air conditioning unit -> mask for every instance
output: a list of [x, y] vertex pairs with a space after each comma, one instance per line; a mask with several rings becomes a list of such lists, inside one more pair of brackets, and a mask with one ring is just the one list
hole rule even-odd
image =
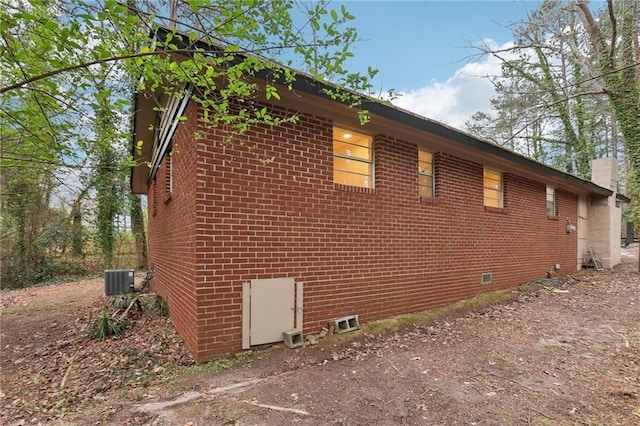
[[105, 295], [112, 295], [132, 292], [134, 289], [134, 277], [135, 269], [122, 269], [120, 270], [105, 270]]

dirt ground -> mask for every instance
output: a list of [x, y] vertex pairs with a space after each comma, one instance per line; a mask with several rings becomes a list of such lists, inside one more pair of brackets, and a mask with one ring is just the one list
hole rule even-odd
[[608, 271], [586, 271], [567, 277], [531, 283], [509, 293], [510, 299], [490, 306], [479, 302], [459, 304], [423, 322], [429, 315], [406, 317], [397, 328], [389, 328], [392, 322], [364, 325], [361, 330], [321, 340], [317, 345], [291, 350], [280, 344], [196, 366], [169, 322], [144, 302], [142, 312], [134, 311], [134, 327], [122, 337], [96, 341], [86, 338], [86, 324], [105, 309], [102, 279], [0, 293], [1, 350], [0, 424], [195, 425], [237, 424], [252, 425], [308, 424], [313, 425], [640, 425], [640, 275], [637, 271], [637, 246], [623, 252], [624, 265]]

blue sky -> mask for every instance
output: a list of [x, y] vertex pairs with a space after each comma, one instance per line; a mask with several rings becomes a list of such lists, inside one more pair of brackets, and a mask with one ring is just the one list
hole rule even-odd
[[362, 40], [356, 44], [353, 50], [355, 58], [347, 64], [350, 71], [364, 71], [369, 65], [381, 71], [376, 79], [376, 88], [394, 89], [403, 95], [395, 102], [398, 106], [460, 128], [475, 111], [490, 109], [489, 100], [493, 93], [491, 83], [481, 76], [499, 71], [499, 64], [489, 58], [470, 58], [476, 51], [469, 46], [482, 40], [488, 40], [496, 46], [503, 46], [511, 42], [512, 35], [509, 24], [526, 18], [527, 12], [537, 8], [537, 1], [368, 1], [349, 0], [343, 1], [348, 11], [357, 18], [353, 22]]
[[355, 59], [351, 64], [356, 69], [366, 69], [367, 64], [379, 69], [387, 87], [393, 87], [397, 90], [405, 90], [419, 87], [433, 80], [444, 81], [463, 65], [466, 57], [474, 53], [468, 46], [488, 37], [501, 44], [511, 41], [511, 32], [507, 24], [526, 18], [526, 11], [536, 8], [537, 2], [509, 1], [345, 1], [346, 9], [356, 17], [354, 23], [362, 40], [354, 46]]

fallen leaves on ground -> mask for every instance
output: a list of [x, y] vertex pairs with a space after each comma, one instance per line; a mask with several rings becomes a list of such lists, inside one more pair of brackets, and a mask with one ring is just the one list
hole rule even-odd
[[[134, 326], [119, 338], [112, 337], [102, 341], [87, 338], [87, 330], [92, 318], [96, 318], [103, 312], [110, 312], [114, 310], [106, 298], [86, 310], [83, 316], [77, 317], [72, 326], [55, 339], [41, 347], [31, 344], [2, 347], [3, 356], [12, 359], [15, 369], [11, 373], [11, 381], [3, 380], [2, 419], [19, 423], [48, 422], [63, 418], [73, 418], [74, 412], [91, 405], [110, 400], [116, 391], [135, 400], [144, 398], [146, 387], [171, 379], [162, 375], [164, 371], [178, 365], [189, 365], [194, 363], [181, 338], [175, 331], [169, 319], [159, 315], [149, 306], [145, 306], [142, 312], [136, 311], [131, 319]], [[42, 328], [50, 326], [43, 322]]]
[[[640, 330], [639, 275], [635, 264], [620, 269], [579, 273], [571, 277], [556, 277], [522, 285], [514, 299], [494, 305], [451, 312], [428, 321], [381, 332], [361, 331], [325, 339], [320, 344], [289, 351], [280, 345], [248, 354], [244, 362], [211, 363], [210, 367], [178, 368], [194, 363], [169, 320], [158, 315], [146, 303], [142, 313], [132, 308], [134, 326], [121, 337], [99, 341], [87, 339], [85, 327], [91, 315], [95, 319], [102, 311], [115, 312], [101, 303], [86, 304], [76, 295], [84, 289], [79, 283], [71, 286], [76, 305], [64, 304], [66, 295], [58, 296], [50, 306], [40, 302], [55, 289], [32, 290], [38, 295], [13, 294], [3, 314], [2, 387], [0, 394], [0, 423], [17, 424], [57, 423], [141, 425], [170, 424], [207, 424], [239, 421], [245, 424], [283, 424], [283, 414], [273, 415], [271, 407], [295, 407], [308, 413], [307, 422], [329, 425], [334, 418], [349, 424], [370, 424], [383, 419], [389, 423], [426, 424], [629, 424], [640, 416]], [[135, 405], [178, 396], [195, 387], [204, 399], [173, 407], [165, 412], [140, 412]], [[242, 379], [253, 384], [238, 390], [232, 385]], [[214, 382], [218, 389], [235, 389], [212, 393], [206, 390]]]

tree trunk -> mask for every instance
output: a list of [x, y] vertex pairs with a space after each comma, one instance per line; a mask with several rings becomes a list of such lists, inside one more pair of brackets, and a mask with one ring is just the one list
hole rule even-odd
[[146, 269], [148, 261], [146, 236], [145, 229], [144, 218], [142, 213], [141, 200], [140, 196], [136, 194], [130, 194], [130, 209], [132, 233], [134, 234], [137, 259], [137, 269]]
[[83, 251], [84, 247], [84, 238], [82, 224], [82, 201], [91, 187], [91, 184], [89, 184], [83, 188], [73, 203], [71, 213], [72, 225], [71, 238], [72, 254], [76, 257], [82, 257], [84, 253]]
[[82, 219], [81, 204], [80, 200], [76, 200], [73, 204], [71, 212], [72, 224], [72, 235], [71, 239], [72, 251], [72, 255], [75, 257], [82, 257], [83, 253], [83, 240]]
[[[632, 200], [632, 213], [636, 223], [640, 215], [640, 119], [640, 72], [638, 72], [638, 61], [640, 61], [637, 36], [638, 32], [638, 19], [635, 2], [621, 2], [623, 9], [621, 13], [618, 44], [612, 42], [609, 50], [604, 42], [605, 38], [600, 30], [585, 1], [580, 0], [576, 2], [578, 12], [588, 33], [591, 44], [597, 56], [600, 74], [598, 77], [602, 82], [613, 109], [615, 118], [622, 134], [629, 165], [629, 185], [628, 190]], [[613, 15], [613, 0], [607, 0], [610, 16]], [[614, 35], [618, 30], [616, 20], [610, 20]]]

